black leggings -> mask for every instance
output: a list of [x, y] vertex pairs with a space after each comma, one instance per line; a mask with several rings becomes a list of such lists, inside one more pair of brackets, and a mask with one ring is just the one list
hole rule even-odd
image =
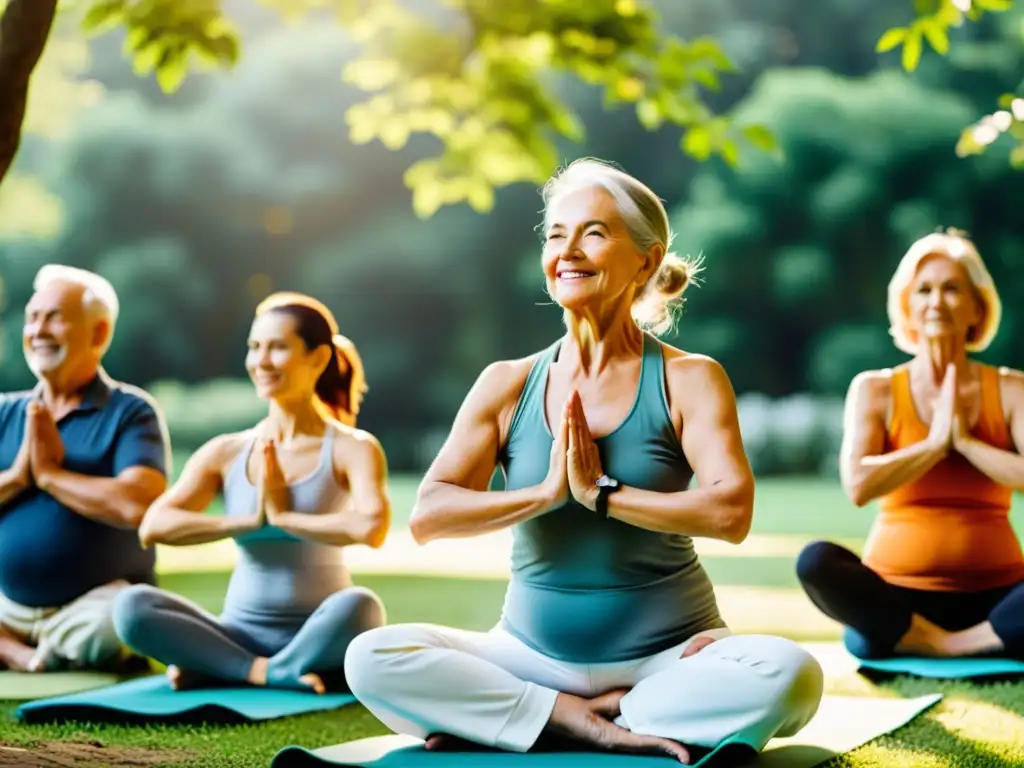
[[890, 584], [862, 563], [855, 553], [832, 542], [816, 541], [805, 547], [797, 561], [797, 575], [807, 595], [822, 612], [845, 626], [844, 638], [847, 649], [855, 656], [863, 659], [882, 658], [892, 655], [897, 643], [910, 627], [912, 614], [916, 614], [949, 631], [960, 631], [988, 620], [1005, 647], [998, 656], [1024, 659], [1024, 582], [1000, 588], [974, 592], [945, 592], [911, 589]]

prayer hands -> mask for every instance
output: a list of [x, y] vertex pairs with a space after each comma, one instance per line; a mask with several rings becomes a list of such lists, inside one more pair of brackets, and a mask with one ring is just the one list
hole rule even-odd
[[[44, 479], [47, 475], [59, 469], [64, 460], [65, 454], [64, 447], [55, 421], [50, 410], [41, 401], [31, 401], [28, 406], [26, 417], [26, 426], [29, 464], [31, 473], [37, 483]], [[26, 450], [23, 443], [22, 451]]]
[[570, 496], [567, 468], [567, 456], [569, 448], [569, 410], [571, 401], [567, 401], [562, 413], [554, 439], [549, 462], [549, 471], [544, 483], [546, 491], [546, 496], [550, 501], [550, 509], [557, 509], [566, 503]]
[[939, 394], [934, 403], [932, 417], [928, 439], [938, 448], [945, 450], [955, 447], [955, 433], [963, 431], [962, 424], [959, 414], [957, 391], [957, 369], [951, 362], [947, 367], [940, 389]]
[[287, 511], [289, 503], [289, 491], [276, 452], [276, 447], [273, 440], [268, 440], [263, 446], [263, 462], [260, 487], [262, 501], [258, 514], [264, 516], [265, 522], [274, 525], [276, 520]]
[[574, 391], [570, 396], [568, 404], [568, 424], [569, 446], [567, 461], [568, 484], [571, 494], [580, 504], [593, 511], [597, 509], [598, 491], [596, 482], [604, 473], [598, 448], [591, 435], [579, 395]]
[[22, 442], [11, 468], [21, 488], [28, 488], [32, 483], [31, 452], [34, 419], [27, 412]]

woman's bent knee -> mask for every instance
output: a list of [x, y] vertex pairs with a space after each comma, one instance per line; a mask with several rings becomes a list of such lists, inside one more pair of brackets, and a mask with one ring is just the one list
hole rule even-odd
[[383, 626], [386, 622], [386, 613], [383, 603], [375, 593], [363, 587], [352, 587], [330, 595], [321, 606], [318, 612], [325, 612], [338, 617], [342, 624], [344, 633], [355, 636], [369, 630]]
[[386, 690], [394, 687], [396, 678], [400, 678], [404, 671], [400, 660], [410, 652], [432, 647], [431, 638], [421, 625], [412, 624], [404, 625], [400, 624], [371, 628], [354, 637], [346, 650], [344, 664], [345, 679], [352, 693], [359, 699], [370, 698], [375, 699], [386, 698]]
[[114, 598], [111, 608], [110, 620], [114, 631], [121, 642], [134, 647], [147, 618], [163, 599], [161, 591], [149, 585], [137, 584], [122, 589]]
[[805, 546], [798, 556], [796, 562], [796, 573], [799, 580], [802, 584], [814, 583], [820, 580], [823, 575], [830, 573], [832, 566], [841, 553], [845, 552], [844, 548], [832, 542], [821, 540], [812, 542]]

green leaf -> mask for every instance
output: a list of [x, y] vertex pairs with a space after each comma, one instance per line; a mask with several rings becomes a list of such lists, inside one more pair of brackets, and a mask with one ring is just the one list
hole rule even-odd
[[740, 163], [739, 150], [736, 144], [730, 139], [725, 139], [720, 143], [719, 150], [720, 154], [723, 160], [733, 169], [738, 168]]
[[88, 32], [100, 32], [117, 25], [124, 20], [125, 0], [102, 0], [91, 7], [86, 13], [81, 23], [82, 29]]
[[1005, 93], [1000, 96], [998, 100], [998, 104], [1000, 107], [1010, 109], [1014, 101], [1018, 98], [1016, 94], [1012, 93]]
[[909, 31], [904, 42], [901, 59], [903, 68], [909, 72], [914, 71], [919, 64], [922, 52], [922, 34], [919, 26], [916, 23]]
[[436, 178], [428, 181], [422, 181], [413, 188], [413, 198], [412, 203], [415, 214], [422, 219], [427, 219], [439, 210], [444, 202], [443, 186]]
[[932, 48], [941, 55], [948, 54], [950, 44], [946, 28], [933, 18], [924, 20], [921, 23], [924, 34]]
[[709, 90], [715, 91], [719, 91], [721, 86], [717, 75], [713, 70], [705, 69], [696, 69], [691, 74], [693, 80], [702, 85]]
[[907, 35], [907, 28], [901, 27], [888, 29], [879, 40], [876, 46], [876, 52], [881, 53], [887, 52], [893, 49], [902, 43]]
[[409, 127], [404, 117], [400, 115], [393, 117], [384, 123], [380, 128], [379, 137], [384, 146], [391, 150], [398, 150], [403, 148], [407, 144], [410, 134]]
[[163, 43], [158, 38], [151, 41], [150, 43], [136, 51], [132, 58], [132, 65], [134, 73], [140, 76], [145, 75], [153, 71], [157, 66], [164, 53], [165, 48]]
[[993, 12], [1004, 12], [1013, 9], [1013, 0], [973, 0], [972, 5], [983, 10]]
[[552, 124], [555, 130], [570, 140], [577, 143], [582, 142], [585, 137], [585, 130], [583, 124], [574, 113], [564, 106], [559, 105], [553, 112], [551, 116]]
[[184, 81], [188, 70], [188, 50], [183, 47], [177, 46], [166, 49], [155, 69], [156, 80], [164, 93], [169, 94], [176, 92]]
[[148, 28], [142, 27], [132, 27], [127, 31], [124, 42], [123, 49], [125, 53], [131, 54], [141, 50], [145, 46], [152, 42], [151, 37], [151, 32]]
[[664, 123], [664, 117], [657, 103], [651, 99], [642, 99], [637, 103], [636, 110], [638, 120], [647, 130], [654, 131], [661, 127]]
[[714, 148], [714, 137], [707, 125], [697, 125], [690, 128], [684, 135], [681, 141], [681, 147], [685, 153], [700, 161], [704, 161], [710, 158]]
[[1018, 144], [1010, 153], [1010, 163], [1013, 168], [1019, 170], [1024, 169], [1024, 144]]
[[779, 147], [774, 135], [768, 127], [760, 124], [751, 124], [741, 127], [741, 133], [744, 138], [754, 146], [766, 152], [773, 152], [777, 151]]
[[466, 198], [468, 203], [472, 209], [480, 213], [486, 213], [493, 209], [495, 197], [493, 187], [485, 181], [481, 179], [474, 179], [466, 194]]

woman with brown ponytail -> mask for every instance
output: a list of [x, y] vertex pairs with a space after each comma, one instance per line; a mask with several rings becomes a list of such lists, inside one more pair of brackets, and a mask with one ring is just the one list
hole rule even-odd
[[[322, 303], [299, 293], [278, 293], [259, 304], [250, 332], [246, 367], [260, 397], [269, 403], [269, 415], [250, 430], [214, 437], [190, 458], [176, 483], [150, 507], [139, 531], [143, 543], [185, 546], [233, 537], [240, 556], [231, 578], [221, 615], [216, 617], [177, 595], [143, 585], [125, 590], [115, 604], [112, 620], [124, 644], [167, 665], [172, 686], [178, 689], [212, 684], [239, 683], [317, 691], [344, 687], [343, 664], [348, 644], [358, 633], [385, 624], [384, 608], [375, 593], [353, 585], [342, 559], [343, 547], [357, 543], [379, 548], [386, 537], [390, 516], [385, 455], [375, 437], [354, 427], [366, 385], [361, 362], [352, 343], [340, 335], [334, 317]], [[202, 515], [218, 494], [224, 496], [224, 516]]]

